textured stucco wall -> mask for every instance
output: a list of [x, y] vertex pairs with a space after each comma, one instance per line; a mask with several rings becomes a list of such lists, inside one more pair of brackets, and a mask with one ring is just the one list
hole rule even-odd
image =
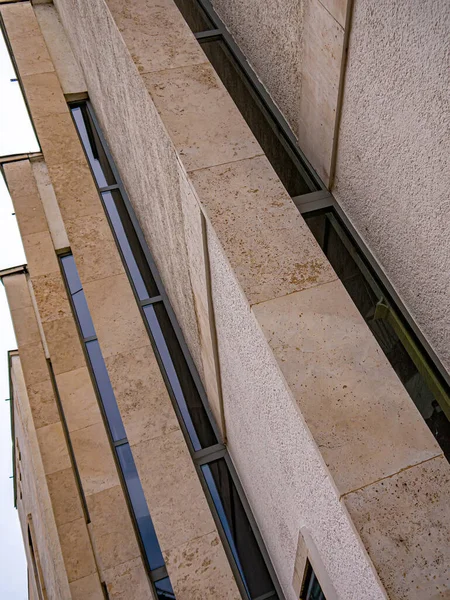
[[395, 3], [385, 0], [375, 3], [368, 0], [356, 0], [354, 11], [339, 142], [336, 181], [334, 194], [382, 266], [385, 272], [446, 368], [450, 370], [450, 250], [448, 216], [450, 206], [450, 95], [450, 12], [447, 0], [426, 0], [422, 2]]

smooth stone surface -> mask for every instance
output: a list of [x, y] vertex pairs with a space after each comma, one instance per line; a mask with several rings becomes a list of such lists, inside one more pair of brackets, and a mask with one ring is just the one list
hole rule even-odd
[[55, 375], [76, 369], [85, 366], [85, 359], [79, 338], [76, 326], [72, 316], [62, 318], [42, 323]]
[[58, 422], [60, 419], [59, 413], [54, 395], [53, 388], [50, 380], [48, 378], [38, 383], [34, 383], [27, 386], [27, 391], [35, 428], [37, 429], [46, 425]]
[[95, 543], [95, 548], [102, 572], [106, 569], [113, 567], [140, 556], [140, 551], [121, 485], [116, 486], [86, 497], [87, 503], [92, 525], [92, 530]]
[[66, 441], [61, 422], [57, 422], [37, 429], [36, 431], [44, 467], [44, 471], [46, 475], [71, 467]]
[[[10, 39], [14, 56], [19, 72], [22, 77], [29, 75], [51, 72], [55, 70], [46, 45], [41, 35], [26, 35], [26, 43], [23, 43], [23, 39], [14, 37]], [[1, 13], [5, 16], [5, 8], [2, 8]]]
[[124, 273], [124, 268], [108, 223], [102, 208], [102, 212], [70, 220], [65, 220], [66, 227], [75, 259], [78, 272], [84, 288], [88, 282]]
[[295, 401], [313, 436], [341, 495], [441, 453], [440, 449], [373, 336], [340, 282], [334, 282], [259, 305], [253, 309], [294, 397]]
[[128, 0], [124, 2], [120, 0], [107, 0], [107, 4], [120, 31], [139, 72], [144, 73], [206, 62], [206, 58], [174, 3], [170, 0]]
[[27, 307], [25, 308], [11, 310], [11, 316], [13, 323], [16, 339], [19, 347], [28, 344], [38, 344], [41, 340], [39, 329], [37, 324], [35, 311], [33, 307]]
[[57, 525], [68, 523], [84, 516], [81, 504], [74, 474], [72, 467], [55, 472], [47, 476], [47, 482], [55, 519]]
[[103, 423], [99, 423], [71, 432], [71, 439], [84, 491], [86, 496], [100, 492], [104, 490], [115, 486], [119, 484], [119, 480], [116, 465], [113, 458], [109, 441]]
[[179, 429], [179, 424], [151, 345], [123, 354], [119, 354], [108, 357], [105, 361], [130, 445], [141, 441], [151, 439]]
[[320, 0], [321, 3], [336, 21], [344, 28], [345, 24], [347, 8], [348, 0]]
[[86, 365], [77, 369], [56, 375], [56, 380], [69, 432], [84, 428], [102, 422], [102, 417], [97, 399], [89, 372]]
[[150, 440], [132, 446], [132, 451], [158, 538], [161, 550], [169, 550], [215, 530], [215, 525], [181, 431], [173, 433]]
[[10, 40], [23, 40], [24, 38], [38, 36], [40, 35], [40, 30], [34, 14], [33, 8], [30, 3], [18, 3], [3, 7], [1, 7], [1, 12]]
[[88, 532], [85, 521], [83, 517], [66, 524], [60, 525], [58, 529], [61, 546], [61, 549], [65, 564], [69, 583], [97, 572]]
[[165, 561], [172, 585], [177, 598], [188, 599], [193, 599], [238, 600], [242, 599], [238, 589], [217, 532], [212, 532], [164, 553]]
[[207, 216], [224, 248], [229, 261], [251, 305], [330, 281], [336, 278], [335, 274], [266, 158], [255, 158], [192, 172], [191, 177]]
[[49, 381], [49, 372], [43, 348], [40, 342], [39, 343], [31, 344], [19, 348], [20, 359], [23, 367], [24, 376], [27, 386], [45, 381]]
[[33, 108], [33, 118], [44, 117], [59, 114], [67, 114], [68, 110], [67, 103], [64, 98], [59, 80], [55, 71], [44, 73], [38, 73], [22, 77], [22, 82], [26, 92], [27, 101]]
[[148, 74], [143, 77], [147, 87], [186, 169], [191, 170], [222, 164], [263, 154], [263, 152], [213, 68], [209, 63]]
[[135, 349], [151, 345], [150, 341], [130, 285], [127, 275], [122, 274], [85, 283], [84, 289], [89, 308], [104, 358], [113, 355], [126, 352], [131, 352]]
[[96, 573], [79, 579], [70, 583], [70, 588], [72, 595], [72, 600], [104, 600], [104, 594], [102, 590], [98, 575]]
[[450, 493], [450, 465], [444, 457], [438, 457], [345, 496], [343, 500], [357, 528], [390, 598], [394, 600], [438, 600], [450, 597]]
[[38, 112], [38, 103], [30, 107], [37, 133], [46, 162], [50, 165], [65, 163], [72, 161], [80, 161], [84, 159], [84, 154], [70, 114], [68, 110], [64, 113], [58, 114], [51, 114], [47, 116], [35, 116], [35, 112]]
[[54, 320], [73, 316], [72, 315], [65, 286], [60, 273], [52, 273], [44, 275], [33, 277], [31, 279], [35, 296], [39, 311], [40, 318], [42, 323], [49, 322]]
[[50, 234], [47, 230], [43, 232], [22, 236], [22, 240], [27, 258], [28, 269], [32, 277], [52, 273], [59, 272], [59, 267], [57, 258], [55, 252]]
[[139, 557], [121, 564], [105, 571], [104, 576], [108, 591], [109, 596], [111, 600], [130, 600], [130, 590], [134, 590], [134, 596], [140, 600], [154, 600], [154, 596], [151, 590], [148, 578], [141, 558]]
[[26, 277], [24, 274], [18, 274], [5, 277], [2, 281], [5, 289], [10, 310], [13, 310], [32, 306], [32, 302]]

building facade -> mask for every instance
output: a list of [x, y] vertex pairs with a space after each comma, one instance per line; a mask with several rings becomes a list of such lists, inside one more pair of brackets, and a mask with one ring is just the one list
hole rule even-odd
[[0, 0], [1, 22], [42, 152], [0, 158], [14, 206], [28, 263], [2, 272], [19, 349], [9, 355], [13, 427], [15, 493], [29, 567], [29, 596], [34, 600], [244, 599], [249, 600], [434, 600], [450, 598], [450, 441], [448, 251], [445, 211], [448, 201], [448, 54], [449, 12], [444, 1], [432, 0], [406, 7], [360, 0], [287, 0], [269, 3], [238, 0], [56, 0], [52, 3]]

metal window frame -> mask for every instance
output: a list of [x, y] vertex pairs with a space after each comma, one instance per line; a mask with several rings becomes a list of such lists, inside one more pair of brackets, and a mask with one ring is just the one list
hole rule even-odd
[[[222, 436], [211, 410], [204, 388], [175, 315], [133, 207], [131, 203], [90, 100], [69, 102], [69, 108], [85, 105], [94, 126], [116, 182], [113, 187], [120, 192], [125, 207], [160, 295], [141, 301], [139, 298], [102, 197], [102, 193], [109, 190], [98, 185], [88, 159], [84, 146], [81, 142], [108, 222], [138, 306], [149, 336], [151, 344], [189, 450], [198, 476], [203, 489], [237, 585], [242, 596], [245, 600], [249, 598], [233, 555], [206, 481], [200, 467], [223, 457], [225, 461], [232, 479], [274, 587], [274, 592], [280, 600], [285, 598], [268, 553], [237, 473], [230, 456], [222, 441]], [[193, 448], [189, 435], [166, 373], [143, 309], [146, 305], [161, 302], [165, 309], [184, 358], [218, 442], [219, 443], [196, 452]]]

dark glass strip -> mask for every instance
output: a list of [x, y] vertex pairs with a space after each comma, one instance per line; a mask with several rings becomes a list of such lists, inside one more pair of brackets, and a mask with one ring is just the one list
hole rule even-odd
[[166, 577], [154, 583], [157, 597], [158, 600], [171, 600], [175, 598], [175, 595], [172, 588], [169, 578]]

